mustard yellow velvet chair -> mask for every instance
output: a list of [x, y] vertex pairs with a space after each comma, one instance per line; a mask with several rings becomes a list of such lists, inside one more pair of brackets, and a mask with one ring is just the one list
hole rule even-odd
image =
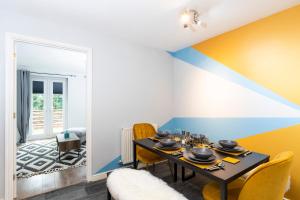
[[[290, 172], [291, 168], [291, 164], [293, 159], [294, 154], [290, 151], [286, 151], [279, 154], [272, 160], [270, 162], [263, 164], [259, 166], [254, 170], [251, 173], [245, 180], [241, 178], [233, 182], [228, 185], [228, 200], [283, 200], [284, 195]], [[210, 183], [203, 188], [203, 194], [204, 200], [219, 200], [220, 196], [219, 185], [215, 183]]]
[[[155, 129], [154, 128], [151, 124], [145, 123], [141, 123], [139, 124], [135, 124], [133, 127], [134, 139], [142, 139], [150, 137], [153, 137], [156, 133]], [[148, 164], [154, 164], [157, 162], [164, 160], [164, 159], [153, 153], [143, 148], [139, 147], [137, 147], [137, 160], [147, 165], [148, 167]]]

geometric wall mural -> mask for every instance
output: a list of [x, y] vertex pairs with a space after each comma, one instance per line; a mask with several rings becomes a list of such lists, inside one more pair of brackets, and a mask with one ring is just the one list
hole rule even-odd
[[186, 48], [170, 54], [175, 57], [174, 68], [174, 118], [159, 128], [165, 130], [183, 129], [192, 132], [206, 134], [210, 139], [215, 141], [221, 139], [236, 139], [298, 124], [300, 124], [300, 107], [280, 96], [268, 89], [261, 86], [237, 73], [218, 62], [192, 48]]
[[[189, 131], [192, 133], [199, 133], [207, 135], [211, 141], [216, 141], [222, 139], [237, 139], [295, 125], [300, 124], [300, 106], [291, 102], [268, 89], [261, 86], [212, 59], [191, 47], [170, 53], [174, 58], [174, 117], [160, 127], [159, 130], [167, 130], [174, 131], [178, 129]], [[97, 173], [102, 173], [120, 167], [120, 155], [99, 170]]]
[[[174, 57], [192, 65], [195, 67], [202, 69], [215, 74], [227, 80], [231, 81], [251, 90], [275, 100], [296, 109], [300, 109], [300, 106], [289, 101], [283, 97], [260, 85], [252, 81], [219, 62], [210, 58], [192, 47], [187, 48], [183, 49], [170, 54]], [[266, 75], [266, 80], [268, 77]]]

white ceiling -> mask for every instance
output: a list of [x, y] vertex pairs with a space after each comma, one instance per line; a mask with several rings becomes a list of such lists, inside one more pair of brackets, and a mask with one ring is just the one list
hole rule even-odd
[[84, 75], [86, 67], [86, 54], [84, 53], [55, 48], [19, 42], [16, 44], [17, 62], [18, 69], [26, 69], [33, 72], [47, 73], [51, 73], [69, 75]]
[[[5, 9], [9, 9], [16, 10], [18, 13], [35, 17], [42, 18], [56, 22], [74, 25], [97, 32], [103, 32], [114, 35], [118, 37], [145, 45], [165, 50], [173, 51], [196, 43], [241, 26], [248, 23], [293, 6], [299, 4], [300, 0], [18, 0], [5, 0]], [[180, 14], [184, 8], [194, 8], [203, 13], [203, 19], [207, 24], [207, 29], [200, 28], [197, 32], [193, 32], [183, 29], [178, 20]]]

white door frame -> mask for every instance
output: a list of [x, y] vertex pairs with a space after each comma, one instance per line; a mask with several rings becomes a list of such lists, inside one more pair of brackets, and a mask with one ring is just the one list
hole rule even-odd
[[86, 89], [86, 102], [86, 122], [87, 160], [86, 173], [87, 181], [93, 180], [92, 175], [92, 166], [91, 162], [92, 154], [91, 148], [92, 142], [92, 76], [92, 48], [81, 47], [69, 44], [33, 37], [31, 37], [13, 33], [6, 33], [5, 36], [5, 200], [12, 200], [15, 195], [15, 180], [14, 182], [16, 159], [16, 115], [16, 67], [15, 42], [23, 42], [57, 48], [64, 49], [86, 53], [87, 57], [86, 70], [86, 82], [87, 80]]

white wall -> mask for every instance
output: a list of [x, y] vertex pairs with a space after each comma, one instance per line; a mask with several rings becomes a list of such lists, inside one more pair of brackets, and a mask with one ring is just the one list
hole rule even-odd
[[300, 117], [300, 111], [262, 95], [247, 88], [227, 80], [222, 77], [190, 64], [175, 58], [174, 61], [174, 117], [200, 117], [204, 118], [217, 117], [292, 117]]
[[69, 77], [68, 80], [68, 92], [67, 90], [68, 96], [68, 124], [68, 128], [77, 127], [86, 127], [86, 80], [87, 79], [82, 76], [79, 76], [75, 77]]
[[173, 77], [172, 58], [165, 52], [158, 50], [148, 48], [107, 36], [91, 33], [81, 29], [76, 29], [75, 26], [54, 24], [50, 22], [32, 18], [15, 14], [0, 10], [0, 109], [0, 198], [4, 197], [4, 52], [4, 36], [5, 32], [13, 32], [30, 36], [36, 36], [47, 39], [93, 48], [93, 107], [92, 137], [93, 142], [92, 146], [93, 156], [92, 164], [93, 172], [97, 171], [100, 167], [108, 162], [116, 156], [120, 154], [119, 143], [119, 132], [122, 127], [126, 127], [137, 121], [148, 121], [160, 124], [165, 123], [172, 115], [172, 85]]

